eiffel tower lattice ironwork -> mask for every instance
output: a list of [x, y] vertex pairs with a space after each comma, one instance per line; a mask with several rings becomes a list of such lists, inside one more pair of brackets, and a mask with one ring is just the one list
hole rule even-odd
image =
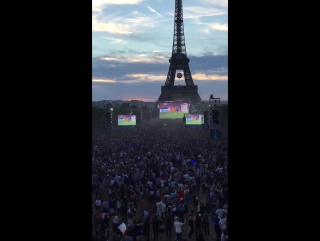
[[[170, 65], [166, 80], [165, 85], [161, 87], [161, 94], [158, 101], [188, 101], [194, 106], [201, 105], [202, 101], [198, 93], [198, 86], [194, 84], [189, 65], [190, 60], [187, 56], [184, 33], [183, 14], [182, 0], [175, 0], [174, 30], [173, 41], [172, 54], [169, 60]], [[186, 86], [175, 86], [175, 76], [179, 78], [184, 77]], [[183, 74], [179, 73], [183, 70]]]

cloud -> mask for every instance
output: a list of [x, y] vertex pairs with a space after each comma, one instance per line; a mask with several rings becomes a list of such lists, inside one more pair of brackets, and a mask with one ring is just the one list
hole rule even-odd
[[128, 41], [120, 40], [122, 39], [112, 38], [105, 38], [111, 40], [111, 43], [114, 44], [124, 44], [128, 43]]
[[[92, 59], [92, 82], [94, 89], [92, 95], [93, 100], [111, 99], [149, 99], [149, 101], [153, 101], [157, 100], [161, 92], [161, 86], [165, 84], [166, 79], [169, 67], [168, 59], [169, 53], [158, 51], [160, 50], [146, 51], [141, 51], [128, 48], [118, 51], [113, 51], [102, 57], [96, 57]], [[195, 85], [198, 85], [199, 94], [202, 99], [208, 99], [211, 93], [223, 100], [228, 100], [228, 55], [218, 55], [214, 53], [207, 53], [201, 56], [188, 56], [191, 60], [189, 64]], [[175, 85], [186, 85], [183, 76], [181, 79], [175, 78]], [[166, 61], [158, 62], [152, 60], [154, 54], [155, 55]], [[130, 56], [134, 56], [140, 60], [135, 62], [130, 62]]]
[[103, 57], [105, 58], [101, 58], [101, 60], [105, 60], [108, 61], [112, 60], [117, 61], [118, 59], [119, 58], [111, 57]]
[[131, 5], [138, 4], [146, 0], [92, 0], [92, 11], [100, 12], [103, 9], [108, 5], [126, 5], [124, 4]]
[[208, 27], [200, 29], [197, 31], [208, 35], [210, 34], [212, 30], [221, 31], [228, 31], [228, 24], [212, 23], [197, 23], [199, 24], [203, 24], [208, 26]]
[[124, 63], [168, 63], [169, 56], [167, 55], [162, 55], [162, 53], [155, 52], [149, 53], [148, 52], [149, 56], [145, 55], [147, 54], [135, 53], [133, 52], [132, 56], [134, 55], [134, 57], [125, 57], [118, 56], [118, 58], [112, 57], [102, 57], [101, 60], [110, 61], [116, 61]]
[[196, 0], [200, 3], [203, 4], [207, 4], [215, 6], [228, 7], [228, 0]]
[[[117, 83], [128, 84], [146, 82], [165, 82], [167, 75], [163, 74], [143, 73], [132, 73], [130, 74], [126, 74], [120, 77], [120, 76], [116, 77], [112, 79], [106, 78], [92, 78], [92, 82], [107, 83]], [[227, 81], [229, 76], [225, 75], [212, 75], [204, 73], [201, 73], [197, 72], [199, 73], [195, 73], [192, 75], [194, 82], [201, 81]], [[183, 86], [185, 82], [185, 81], [183, 77], [180, 79], [176, 78], [174, 82], [180, 82]]]
[[98, 16], [96, 15], [92, 15], [92, 31], [95, 32], [107, 32], [111, 34], [118, 34], [122, 35], [125, 34], [125, 35], [133, 33], [131, 30], [130, 25], [126, 24], [127, 23], [122, 23], [116, 19], [114, 21], [108, 20], [110, 19], [103, 20], [99, 20]]
[[164, 82], [166, 78], [166, 76], [164, 75], [145, 74], [139, 73], [141, 74], [129, 74], [124, 76], [127, 78], [134, 79], [138, 82], [151, 82], [160, 81]]
[[216, 23], [217, 22], [209, 23], [202, 22], [198, 20], [196, 20], [195, 23], [199, 25], [203, 25], [207, 26], [206, 28], [198, 29], [198, 32], [201, 32], [208, 35], [212, 30], [223, 31], [228, 31], [228, 23], [224, 24]]
[[138, 83], [141, 81], [135, 80], [124, 80], [117, 83], [121, 83], [130, 84], [134, 83]]
[[[192, 6], [185, 6], [183, 9], [183, 18], [186, 19], [198, 19], [202, 17], [216, 16], [221, 15], [225, 15], [228, 13], [225, 11], [223, 11], [219, 9], [211, 7]], [[169, 16], [174, 16], [174, 13], [172, 12], [167, 14], [171, 15]]]
[[92, 78], [92, 82], [108, 83], [116, 83], [117, 81], [116, 80], [106, 79], [96, 78]]
[[[138, 73], [140, 74], [135, 73], [137, 74], [131, 74], [125, 75], [125, 79], [134, 79], [132, 80], [127, 80], [121, 81], [122, 83], [126, 83], [155, 82], [165, 82], [167, 75], [159, 74], [146, 74]], [[208, 75], [204, 73], [194, 73], [196, 74], [192, 74], [193, 80], [196, 81], [225, 81], [229, 80], [227, 75], [222, 76], [216, 75]], [[182, 77], [181, 79], [176, 78], [174, 82], [185, 82], [184, 78]], [[130, 82], [127, 81], [132, 81]]]
[[[107, 78], [120, 80], [119, 76], [123, 76], [137, 73], [159, 75], [166, 75], [170, 65], [168, 61], [170, 54], [163, 52], [140, 52], [132, 49], [124, 48], [123, 50], [110, 52], [107, 56], [96, 57], [92, 59], [92, 74], [93, 78]], [[228, 75], [228, 55], [217, 55], [214, 53], [204, 53], [200, 56], [195, 56], [189, 55], [190, 61], [189, 65], [192, 75], [196, 73], [205, 73], [208, 75]], [[163, 77], [162, 81], [165, 82], [166, 77]], [[124, 80], [133, 80], [125, 78], [127, 79], [121, 78]], [[135, 56], [134, 59], [129, 56]], [[157, 56], [159, 58], [154, 58], [153, 56]]]
[[161, 16], [163, 16], [159, 13], [154, 9], [148, 6], [146, 7], [152, 12], [156, 13], [157, 15]]
[[228, 31], [228, 24], [221, 24], [217, 23], [213, 23], [209, 25], [212, 30], [227, 31]]
[[228, 81], [228, 76], [226, 75], [221, 76], [217, 75], [209, 75], [202, 73], [197, 73], [193, 75], [192, 76], [194, 80], [203, 81]]
[[92, 32], [107, 32], [111, 34], [118, 35], [129, 35], [135, 33], [139, 33], [143, 32], [143, 28], [153, 28], [158, 21], [158, 17], [151, 17], [140, 13], [136, 11], [132, 14], [132, 17], [124, 17], [120, 14], [107, 15], [107, 16], [100, 14], [92, 14]]

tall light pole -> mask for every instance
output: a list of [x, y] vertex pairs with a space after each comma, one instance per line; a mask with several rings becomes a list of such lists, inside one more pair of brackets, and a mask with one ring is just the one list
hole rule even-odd
[[220, 98], [214, 98], [213, 94], [211, 94], [209, 99], [210, 115], [212, 115], [211, 121], [212, 120], [210, 124], [219, 126], [219, 123], [217, 121], [213, 120], [214, 118], [213, 119], [213, 114], [216, 114], [217, 120], [219, 117], [219, 112], [218, 108], [220, 105]]
[[143, 118], [142, 117], [142, 107], [140, 105], [140, 115], [141, 121], [141, 123]]
[[203, 100], [202, 105], [202, 113], [203, 111], [203, 114], [206, 109], [206, 104]]
[[111, 129], [113, 126], [113, 108], [110, 108], [110, 117]]

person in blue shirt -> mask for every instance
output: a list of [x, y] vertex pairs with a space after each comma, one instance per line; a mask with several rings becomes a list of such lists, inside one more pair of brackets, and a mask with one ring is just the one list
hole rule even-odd
[[175, 199], [177, 195], [176, 194], [174, 191], [173, 193], [170, 194], [172, 195], [170, 195], [172, 199]]
[[216, 235], [216, 241], [221, 241], [221, 236], [222, 232], [219, 222], [220, 222], [220, 218], [216, 215], [214, 215], [214, 227]]

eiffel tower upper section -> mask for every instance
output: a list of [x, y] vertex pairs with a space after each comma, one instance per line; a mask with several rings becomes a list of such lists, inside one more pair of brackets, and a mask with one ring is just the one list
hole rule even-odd
[[[161, 94], [158, 101], [188, 101], [195, 106], [200, 104], [202, 101], [198, 93], [198, 86], [194, 84], [189, 66], [190, 59], [187, 56], [184, 33], [183, 14], [182, 0], [175, 0], [174, 30], [172, 52], [171, 58], [169, 60], [170, 65], [165, 83], [165, 85], [161, 87]], [[175, 77], [179, 78], [184, 77], [186, 86], [174, 86], [175, 81]], [[183, 71], [183, 76], [180, 72]], [[179, 73], [176, 75], [177, 70]]]
[[177, 70], [183, 70], [186, 86], [192, 86], [194, 85], [192, 77], [188, 63], [191, 61], [187, 56], [185, 41], [184, 29], [183, 16], [183, 9], [182, 0], [175, 0], [174, 28], [173, 43], [172, 49], [172, 53], [171, 57], [169, 61], [170, 62], [170, 66], [165, 84], [165, 86], [174, 86], [175, 79], [175, 75]]

